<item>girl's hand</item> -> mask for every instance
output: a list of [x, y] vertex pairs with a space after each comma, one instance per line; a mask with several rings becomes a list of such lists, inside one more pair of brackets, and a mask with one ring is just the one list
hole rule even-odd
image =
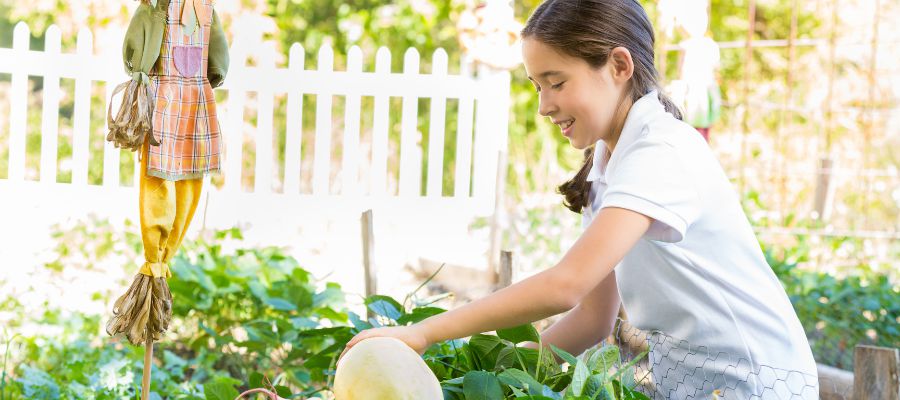
[[374, 337], [392, 337], [401, 340], [419, 354], [423, 354], [432, 343], [429, 343], [420, 325], [416, 325], [396, 327], [386, 327], [370, 329], [361, 332], [352, 338], [347, 344], [340, 356], [339, 360], [343, 357], [346, 352], [360, 341]]

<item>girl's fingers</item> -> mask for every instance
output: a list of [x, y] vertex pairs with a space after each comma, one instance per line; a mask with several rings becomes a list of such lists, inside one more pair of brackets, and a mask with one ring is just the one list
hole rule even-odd
[[345, 347], [345, 352], [350, 348], [360, 341], [369, 337], [369, 331], [363, 331], [356, 335], [349, 341]]
[[345, 347], [342, 352], [338, 358], [339, 362], [351, 347], [352, 348], [358, 341], [362, 340], [362, 337], [363, 333], [360, 333], [353, 337], [345, 346]]

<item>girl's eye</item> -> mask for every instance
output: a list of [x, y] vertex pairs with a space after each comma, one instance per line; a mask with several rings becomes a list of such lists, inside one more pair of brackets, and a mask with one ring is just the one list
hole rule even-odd
[[557, 90], [561, 88], [565, 82], [566, 81], [564, 81], [557, 84], [551, 86], [552, 88]]

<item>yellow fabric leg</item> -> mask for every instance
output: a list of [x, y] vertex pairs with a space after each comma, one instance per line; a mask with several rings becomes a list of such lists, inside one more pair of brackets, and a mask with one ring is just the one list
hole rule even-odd
[[149, 146], [145, 143], [142, 150], [141, 170], [139, 192], [139, 200], [141, 232], [144, 249], [145, 263], [140, 272], [146, 275], [168, 278], [170, 274], [166, 265], [162, 264], [162, 251], [166, 244], [171, 232], [175, 217], [175, 199], [174, 186], [170, 182], [160, 178], [147, 175], [147, 162], [149, 158], [147, 154]]
[[203, 179], [190, 179], [173, 182], [174, 184], [176, 195], [175, 201], [176, 205], [174, 224], [165, 247], [162, 254], [162, 262], [168, 265], [176, 253], [192, 220], [201, 196]]
[[147, 174], [148, 144], [145, 143], [142, 156], [139, 202], [142, 239], [144, 247], [145, 263], [139, 272], [150, 276], [167, 278], [171, 276], [168, 265], [181, 243], [199, 202], [202, 186], [202, 179], [171, 181], [156, 177]]

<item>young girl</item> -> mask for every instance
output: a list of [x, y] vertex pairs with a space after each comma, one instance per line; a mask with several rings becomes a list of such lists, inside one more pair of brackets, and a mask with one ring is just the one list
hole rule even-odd
[[373, 329], [362, 332], [348, 343], [348, 348], [369, 337], [386, 336], [398, 337], [420, 353], [436, 342], [524, 324], [568, 311], [568, 315], [542, 333], [542, 340], [576, 355], [610, 335], [621, 301], [633, 325], [651, 333], [649, 358], [657, 398], [709, 398], [716, 389], [727, 399], [818, 399], [816, 367], [804, 331], [781, 285], [766, 262], [737, 197], [719, 164], [700, 135], [680, 119], [680, 112], [659, 90], [655, 68], [653, 28], [640, 4], [634, 0], [547, 0], [538, 7], [522, 31], [525, 68], [540, 97], [539, 113], [549, 118], [576, 149], [587, 149], [585, 163], [574, 178], [560, 186], [568, 208], [583, 215], [585, 232], [555, 266], [484, 298], [410, 326]]

